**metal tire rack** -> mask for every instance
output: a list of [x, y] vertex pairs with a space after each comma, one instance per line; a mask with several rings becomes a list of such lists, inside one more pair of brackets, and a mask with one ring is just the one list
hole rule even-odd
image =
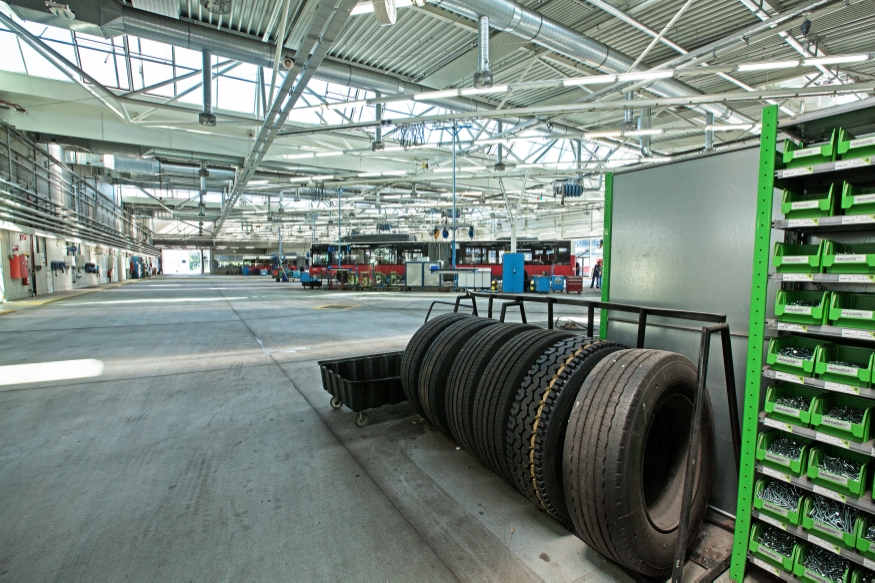
[[[733, 581], [743, 581], [749, 562], [783, 580], [798, 581], [797, 577], [770, 565], [749, 551], [752, 528], [758, 522], [769, 524], [848, 559], [852, 569], [861, 566], [875, 570], [875, 563], [854, 550], [831, 544], [799, 526], [781, 522], [753, 508], [756, 480], [766, 477], [795, 485], [807, 494], [814, 492], [875, 516], [871, 485], [867, 485], [859, 497], [844, 496], [816, 484], [803, 471], [801, 478], [761, 464], [755, 456], [759, 434], [776, 429], [809, 439], [814, 447], [824, 444], [875, 458], [875, 440], [855, 442], [770, 417], [760, 408], [766, 388], [773, 380], [817, 389], [825, 395], [848, 394], [875, 402], [875, 388], [850, 387], [824, 381], [819, 378], [789, 374], [764, 365], [764, 352], [768, 345], [767, 330], [772, 338], [790, 334], [823, 342], [834, 342], [875, 350], [875, 335], [869, 331], [853, 330], [833, 325], [803, 325], [780, 322], [766, 313], [771, 281], [785, 291], [811, 290], [841, 293], [875, 293], [875, 269], [863, 274], [843, 275], [832, 273], [772, 273], [773, 235], [782, 243], [801, 244], [815, 238], [850, 237], [875, 242], [875, 214], [843, 215], [797, 220], [774, 216], [776, 189], [792, 187], [806, 191], [847, 180], [875, 184], [875, 156], [816, 163], [799, 167], [784, 168], [778, 148], [778, 132], [812, 143], [827, 141], [831, 132], [841, 127], [852, 130], [856, 135], [875, 133], [875, 111], [870, 102], [832, 108], [833, 115], [803, 115], [778, 125], [778, 106], [767, 107], [763, 110], [750, 312], [749, 342], [745, 386], [738, 500], [730, 576]], [[840, 206], [837, 202], [830, 214]]]

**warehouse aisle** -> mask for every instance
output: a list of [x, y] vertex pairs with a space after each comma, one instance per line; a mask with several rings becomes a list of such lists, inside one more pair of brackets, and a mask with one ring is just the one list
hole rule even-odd
[[162, 277], [81, 296], [0, 317], [0, 533], [0, 579], [19, 580], [183, 580], [452, 580], [456, 579], [617, 581], [628, 577], [545, 516], [452, 443], [424, 426], [406, 403], [373, 411], [369, 427], [357, 429], [348, 410], [331, 411], [314, 362], [322, 358], [402, 349], [434, 299], [447, 299], [447, 295], [389, 294], [333, 294], [265, 280], [228, 277]]

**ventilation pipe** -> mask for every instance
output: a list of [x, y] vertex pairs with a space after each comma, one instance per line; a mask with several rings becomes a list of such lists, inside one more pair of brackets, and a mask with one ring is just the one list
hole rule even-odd
[[[646, 67], [640, 64], [632, 69], [634, 59], [598, 41], [519, 4], [514, 0], [433, 0], [432, 4], [453, 13], [477, 21], [485, 15], [489, 18], [490, 26], [546, 48], [561, 55], [581, 62], [607, 73], [625, 73], [631, 71], [645, 71]], [[702, 93], [692, 87], [674, 79], [662, 79], [653, 82], [649, 90], [663, 97], [680, 97], [698, 95]], [[693, 108], [704, 113], [711, 110], [717, 118], [733, 123], [744, 123], [749, 120], [734, 113], [725, 106], [714, 104]]]
[[[624, 129], [632, 129], [634, 126], [634, 115], [633, 111], [631, 107], [627, 107], [624, 111]], [[634, 96], [632, 92], [628, 92], [624, 94], [624, 99], [627, 101], [632, 101]]]
[[[375, 117], [377, 124], [375, 128], [375, 138], [371, 145], [372, 151], [380, 151], [385, 149], [385, 145], [382, 138], [382, 124], [383, 104], [379, 103], [375, 105]], [[376, 96], [379, 99], [381, 96], [378, 92]]]
[[205, 196], [207, 192], [206, 179], [210, 174], [205, 163], [202, 162], [201, 167], [199, 170], [200, 181], [199, 204], [198, 216], [205, 216]]
[[478, 70], [474, 76], [474, 86], [479, 89], [488, 88], [492, 87], [493, 83], [493, 75], [490, 70], [489, 53], [489, 20], [488, 16], [480, 16], [478, 23], [479, 27], [478, 31], [479, 45], [478, 44], [479, 66]]
[[[503, 145], [500, 143], [498, 143], [496, 153], [496, 162], [494, 166], [495, 171], [501, 172], [506, 170], [506, 166], [503, 161]], [[497, 124], [498, 134], [500, 135], [503, 131], [503, 122], [499, 120]]]
[[713, 127], [714, 119], [713, 115], [709, 112], [706, 116], [705, 144], [705, 152], [714, 151], [714, 134]]
[[201, 125], [213, 127], [216, 125], [216, 117], [212, 112], [212, 55], [210, 50], [204, 49], [202, 52], [202, 61], [203, 77], [202, 81], [203, 95], [203, 111], [199, 116], [199, 121]]
[[[651, 108], [641, 108], [638, 120], [638, 130], [648, 130], [652, 128]], [[647, 135], [639, 135], [639, 140], [641, 155], [645, 157], [652, 157], [651, 145], [651, 136]]]

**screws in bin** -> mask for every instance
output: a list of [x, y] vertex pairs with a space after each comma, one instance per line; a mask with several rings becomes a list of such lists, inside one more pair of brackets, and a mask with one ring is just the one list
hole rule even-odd
[[808, 516], [816, 521], [832, 526], [846, 533], [852, 533], [854, 526], [854, 522], [860, 511], [818, 495], [813, 495], [812, 499], [813, 501], [811, 509]]
[[856, 424], [860, 424], [863, 422], [864, 410], [848, 406], [838, 407], [839, 406], [833, 408], [824, 416], [831, 418]]
[[848, 561], [833, 553], [816, 546], [811, 546], [803, 564], [805, 568], [825, 577], [836, 583], [845, 583], [845, 575], [849, 565]]
[[802, 443], [787, 437], [780, 437], [774, 441], [768, 449], [769, 452], [779, 456], [794, 460], [798, 459], [801, 455], [804, 444]]
[[805, 360], [813, 359], [814, 351], [808, 348], [802, 347], [795, 347], [789, 346], [780, 350], [778, 354], [782, 356], [790, 357]]
[[820, 306], [821, 301], [817, 300], [810, 300], [798, 299], [789, 303], [788, 305], [792, 306], [811, 307], [815, 307]]
[[761, 532], [759, 538], [758, 543], [767, 547], [788, 558], [792, 557], [796, 540], [794, 536], [776, 528], [769, 526], [765, 526]]
[[852, 362], [836, 360], [828, 361], [828, 364], [842, 366], [852, 368], [861, 368], [861, 366], [857, 364]]
[[867, 529], [865, 535], [864, 533], [864, 538], [871, 541], [875, 541], [875, 523], [872, 523]]
[[856, 462], [841, 457], [825, 454], [820, 463], [819, 468], [833, 474], [842, 476], [851, 479], [858, 479], [862, 465]]
[[806, 411], [810, 408], [811, 399], [807, 399], [803, 397], [795, 396], [781, 396], [776, 399], [775, 404], [778, 405], [802, 411]]
[[857, 571], [859, 575], [858, 583], [875, 583], [875, 572], [869, 569], [858, 567]]
[[767, 502], [770, 502], [781, 507], [793, 510], [797, 508], [800, 499], [803, 492], [794, 486], [773, 480], [758, 494], [759, 498]]

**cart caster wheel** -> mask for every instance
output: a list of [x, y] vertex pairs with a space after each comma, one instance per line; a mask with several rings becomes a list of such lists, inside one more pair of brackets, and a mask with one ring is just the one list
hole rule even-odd
[[359, 412], [355, 419], [355, 425], [360, 428], [366, 426], [370, 420], [364, 412]]
[[342, 408], [343, 404], [340, 400], [335, 397], [332, 397], [330, 401], [330, 405], [333, 409], [337, 409]]

